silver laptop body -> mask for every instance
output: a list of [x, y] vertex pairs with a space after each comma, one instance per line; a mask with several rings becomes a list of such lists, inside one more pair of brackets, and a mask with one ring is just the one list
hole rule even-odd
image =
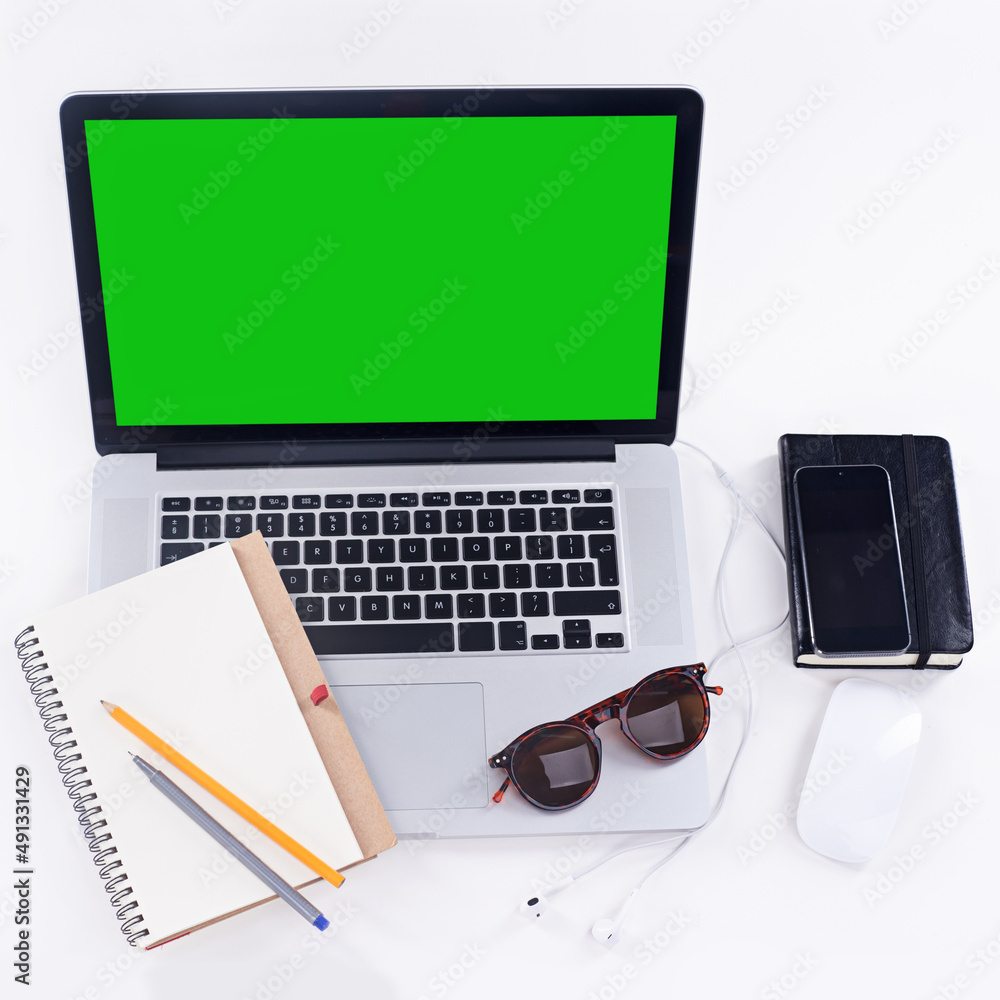
[[[690, 90], [581, 89], [75, 95], [62, 108], [67, 174], [99, 461], [94, 476], [89, 588], [101, 588], [251, 530], [263, 531], [396, 832], [403, 837], [646, 831], [695, 827], [708, 816], [706, 745], [670, 765], [646, 758], [611, 723], [600, 730], [604, 756], [600, 783], [586, 803], [554, 814], [536, 809], [511, 790], [499, 805], [490, 801], [503, 775], [486, 767], [488, 756], [534, 725], [567, 717], [664, 667], [696, 662], [680, 485], [673, 451], [701, 117], [700, 99]], [[439, 370], [451, 373], [456, 397], [471, 378], [487, 397], [510, 364], [500, 344], [496, 365], [477, 364], [475, 336], [490, 339], [488, 310], [462, 317], [446, 311], [448, 282], [404, 331], [450, 322], [440, 367], [416, 368], [396, 420], [248, 422], [223, 364], [212, 374], [234, 402], [205, 401], [209, 415], [231, 406], [235, 419], [182, 423], [177, 414], [204, 412], [197, 397], [174, 396], [140, 348], [130, 355], [135, 321], [166, 286], [149, 262], [187, 254], [151, 255], [132, 230], [169, 247], [203, 217], [223, 232], [241, 184], [270, 184], [265, 172], [288, 170], [310, 149], [311, 131], [346, 121], [376, 142], [381, 126], [410, 130], [381, 180], [393, 195], [466, 176], [444, 158], [477, 152], [531, 159], [535, 145], [509, 153], [520, 124], [551, 162], [500, 190], [496, 179], [470, 198], [475, 225], [489, 226], [491, 201], [518, 237], [544, 224], [574, 235], [573, 211], [594, 211], [594, 202], [570, 203], [642, 128], [649, 136], [628, 155], [649, 158], [670, 118], [673, 169], [645, 161], [647, 196], [667, 199], [670, 226], [659, 242], [620, 248], [637, 266], [609, 273], [603, 288], [576, 290], [575, 321], [553, 334], [531, 328], [518, 349], [537, 342], [539, 355], [523, 358], [524, 376], [570, 411], [564, 419], [520, 419], [495, 406], [474, 414], [474, 391], [453, 420], [405, 419], [405, 408], [448, 407], [448, 384], [420, 393]], [[299, 307], [291, 286], [337, 289], [335, 243], [353, 247], [349, 222], [345, 234], [314, 246], [312, 271], [302, 256], [291, 280], [227, 304], [229, 354], [262, 349], [260, 365], [238, 372], [256, 407], [283, 405], [280, 386], [327, 364], [331, 382], [339, 377], [336, 359], [299, 357], [283, 313]], [[600, 408], [587, 420], [559, 366], [558, 353], [607, 349], [604, 328], [654, 362], [654, 397], [634, 405], [618, 392], [623, 419]], [[408, 338], [371, 337], [371, 370], [357, 364], [351, 371], [358, 397], [407, 361]], [[655, 285], [663, 314], [653, 333], [613, 327], [620, 312]], [[113, 208], [115, 170], [134, 170], [158, 148], [168, 161], [127, 191], [128, 211]], [[179, 341], [199, 347], [198, 316], [178, 306]], [[155, 187], [186, 169], [176, 215]], [[633, 212], [621, 243], [643, 228], [636, 206], [615, 196], [605, 212]], [[173, 155], [180, 123], [193, 121], [205, 139]], [[182, 261], [169, 281], [204, 284], [204, 275]], [[217, 121], [251, 145], [211, 139]], [[148, 333], [158, 350], [169, 356], [174, 336]], [[206, 319], [206, 352], [226, 357]], [[393, 227], [399, 202], [389, 201], [378, 225]], [[512, 241], [493, 267], [506, 267], [522, 245]], [[137, 419], [141, 404], [145, 372], [149, 372], [148, 417]], [[592, 182], [619, 193], [624, 173]], [[611, 349], [602, 363], [614, 372], [622, 357]], [[535, 416], [530, 392], [513, 405]], [[329, 197], [355, 201], [359, 191], [337, 189]], [[332, 407], [351, 405], [346, 383]], [[412, 222], [420, 197], [398, 213]], [[356, 133], [331, 132], [340, 148]], [[603, 233], [617, 234], [620, 223], [608, 217]], [[463, 278], [449, 286], [460, 303]], [[349, 346], [367, 334], [353, 326]]]

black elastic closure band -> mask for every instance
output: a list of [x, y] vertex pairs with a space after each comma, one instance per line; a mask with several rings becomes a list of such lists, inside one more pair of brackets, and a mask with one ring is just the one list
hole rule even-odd
[[908, 521], [914, 589], [915, 613], [917, 629], [917, 648], [918, 656], [913, 668], [921, 669], [926, 665], [932, 653], [928, 620], [928, 611], [919, 490], [917, 476], [915, 443], [913, 435], [901, 435], [907, 497]]

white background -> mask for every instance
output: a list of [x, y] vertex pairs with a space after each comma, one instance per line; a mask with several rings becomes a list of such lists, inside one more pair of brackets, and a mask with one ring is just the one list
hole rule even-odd
[[[0, 871], [13, 869], [13, 767], [27, 764], [33, 773], [32, 995], [45, 998], [494, 997], [883, 997], [996, 996], [1000, 982], [1000, 914], [996, 911], [1000, 571], [997, 567], [995, 401], [999, 283], [997, 7], [985, 0], [843, 0], [836, 4], [781, 0], [585, 0], [557, 20], [558, 0], [394, 0], [395, 13], [362, 50], [345, 51], [383, 0], [340, 3], [180, 0], [154, 6], [107, 0], [14, 0], [4, 10], [0, 269], [4, 312], [0, 393], [5, 470], [0, 497], [0, 637], [39, 610], [83, 594], [89, 511], [85, 488], [94, 460], [57, 119], [60, 99], [77, 90], [468, 84], [691, 84], [703, 93], [707, 108], [680, 435], [705, 448], [732, 473], [768, 524], [779, 531], [775, 443], [782, 432], [927, 433], [948, 437], [954, 452], [977, 634], [975, 649], [957, 671], [881, 675], [913, 692], [924, 713], [924, 730], [910, 787], [890, 844], [869, 865], [845, 866], [815, 855], [777, 815], [792, 812], [836, 674], [793, 668], [784, 629], [746, 652], [758, 699], [750, 743], [721, 819], [651, 880], [631, 912], [617, 950], [605, 951], [589, 936], [593, 920], [611, 914], [660, 851], [630, 854], [553, 897], [547, 917], [529, 926], [516, 909], [546, 871], [595, 859], [628, 839], [612, 835], [581, 847], [575, 838], [403, 845], [354, 872], [340, 892], [321, 885], [310, 894], [339, 925], [317, 947], [299, 916], [277, 903], [142, 957], [126, 949], [90, 863], [11, 653], [5, 655], [0, 706], [3, 748]], [[700, 655], [709, 660], [723, 645], [713, 577], [731, 517], [731, 503], [703, 460], [680, 448]], [[727, 590], [739, 633], [750, 634], [780, 619], [786, 599], [783, 568], [759, 531], [743, 528]], [[719, 789], [746, 718], [738, 666], [729, 658], [715, 672], [729, 692], [708, 741], [714, 788]], [[12, 875], [0, 877], [0, 981], [12, 982]], [[793, 302], [780, 317], [765, 311], [781, 296]], [[944, 320], [933, 338], [922, 332], [939, 309]]]

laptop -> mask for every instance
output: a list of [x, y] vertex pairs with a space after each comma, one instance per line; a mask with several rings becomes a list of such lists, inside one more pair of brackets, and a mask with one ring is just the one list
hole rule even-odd
[[602, 728], [602, 780], [588, 801], [557, 814], [536, 809], [513, 792], [492, 803], [503, 773], [487, 768], [488, 756], [534, 725], [567, 717], [666, 666], [697, 662], [677, 461], [671, 449], [677, 414], [702, 116], [700, 95], [682, 88], [479, 89], [76, 94], [60, 108], [65, 165], [96, 446], [89, 584], [95, 590], [255, 530], [262, 532], [396, 832], [403, 838], [679, 829], [699, 825], [709, 812], [705, 745], [673, 764], [646, 759], [611, 725]]

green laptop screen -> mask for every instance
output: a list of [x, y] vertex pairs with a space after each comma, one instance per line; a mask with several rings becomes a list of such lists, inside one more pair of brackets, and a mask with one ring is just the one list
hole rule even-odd
[[285, 119], [133, 120], [85, 123], [117, 423], [146, 424], [162, 399], [172, 402], [164, 425], [457, 422], [490, 420], [539, 421], [650, 419], [655, 417], [676, 118], [670, 116]]

